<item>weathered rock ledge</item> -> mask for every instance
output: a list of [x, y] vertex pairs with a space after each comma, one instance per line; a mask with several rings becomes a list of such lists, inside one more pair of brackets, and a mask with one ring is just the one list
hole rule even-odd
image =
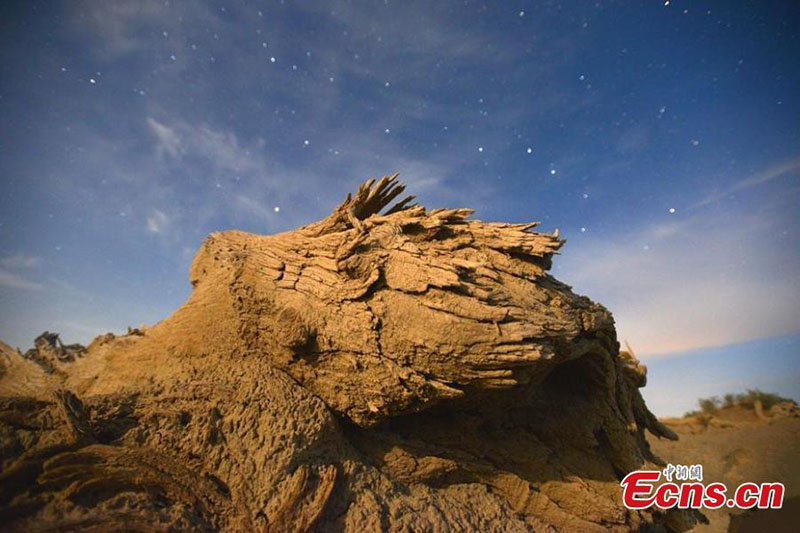
[[577, 531], [686, 530], [696, 518], [686, 512], [640, 513], [622, 507], [618, 482], [625, 473], [659, 460], [651, 453], [643, 432], [676, 439], [647, 409], [638, 389], [645, 385], [645, 369], [629, 352], [620, 352], [611, 313], [547, 274], [553, 256], [564, 243], [557, 236], [532, 231], [536, 224], [487, 223], [470, 219], [468, 209], [426, 210], [407, 199], [389, 207], [404, 188], [392, 177], [364, 184], [326, 219], [290, 232], [266, 236], [233, 231], [211, 234], [199, 250], [190, 269], [193, 294], [181, 308], [152, 328], [99, 337], [86, 348], [64, 345], [49, 333], [24, 355], [2, 344], [0, 363], [0, 529], [214, 529], [238, 531], [373, 530]]

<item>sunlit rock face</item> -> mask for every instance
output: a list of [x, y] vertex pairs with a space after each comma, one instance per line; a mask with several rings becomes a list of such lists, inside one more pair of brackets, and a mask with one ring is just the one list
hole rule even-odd
[[83, 352], [75, 347], [54, 373], [41, 363], [52, 342], [24, 356], [4, 347], [0, 382], [3, 464], [0, 502], [15, 527], [114, 526], [155, 523], [174, 528], [303, 530], [430, 529], [445, 526], [473, 530], [628, 530], [649, 527], [678, 531], [690, 526], [693, 518], [680, 510], [662, 515], [629, 511], [620, 504], [619, 478], [653, 460], [643, 432], [674, 438], [646, 408], [638, 390], [645, 382], [645, 370], [629, 352], [620, 352], [610, 312], [547, 275], [553, 254], [564, 244], [557, 236], [533, 232], [534, 224], [487, 223], [469, 219], [470, 209], [427, 210], [406, 199], [391, 205], [404, 188], [393, 177], [365, 183], [325, 220], [269, 237], [232, 231], [211, 234], [198, 251], [189, 273], [194, 292], [184, 305], [163, 322], [122, 337], [100, 336]]

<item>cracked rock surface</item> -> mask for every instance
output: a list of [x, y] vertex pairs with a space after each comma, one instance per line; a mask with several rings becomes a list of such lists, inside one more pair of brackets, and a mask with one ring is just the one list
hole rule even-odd
[[649, 513], [629, 511], [621, 505], [619, 481], [628, 471], [658, 463], [643, 434], [677, 438], [648, 411], [638, 389], [645, 385], [645, 369], [629, 352], [620, 352], [611, 313], [547, 274], [552, 257], [564, 243], [557, 236], [532, 231], [536, 224], [488, 223], [470, 219], [468, 209], [427, 210], [407, 198], [391, 206], [403, 189], [394, 176], [365, 183], [327, 218], [293, 231], [269, 236], [230, 231], [211, 234], [197, 252], [189, 274], [194, 290], [186, 303], [158, 325], [121, 336], [102, 335], [87, 347], [65, 346], [48, 332], [25, 355], [0, 344], [0, 529], [100, 529], [272, 531], [532, 531], [685, 531], [697, 518], [683, 511]]

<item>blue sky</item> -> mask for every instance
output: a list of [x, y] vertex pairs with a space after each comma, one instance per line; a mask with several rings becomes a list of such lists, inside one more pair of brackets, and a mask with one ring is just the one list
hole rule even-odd
[[[784, 338], [800, 332], [800, 126], [800, 5], [796, 2], [437, 2], [189, 2], [4, 2], [0, 10], [0, 177], [0, 339], [25, 349], [43, 329], [59, 331], [70, 342], [164, 318], [188, 296], [187, 266], [198, 245], [210, 231], [237, 228], [268, 234], [321, 218], [364, 178], [397, 171], [426, 206], [471, 206], [482, 220], [541, 221], [545, 230], [559, 229], [568, 240], [553, 274], [614, 311], [620, 333], [646, 362], [693, 359], [701, 370], [704, 353], [721, 362], [740, 343]], [[799, 356], [796, 343], [788, 359], [775, 358], [771, 368], [776, 376], [800, 375], [788, 362]]]

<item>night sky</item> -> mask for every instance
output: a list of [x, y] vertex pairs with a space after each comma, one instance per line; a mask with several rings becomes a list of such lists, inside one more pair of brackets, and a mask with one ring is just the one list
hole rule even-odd
[[[660, 413], [689, 408], [697, 395], [735, 391], [752, 385], [800, 397], [800, 5], [793, 1], [445, 2], [286, 2], [3, 2], [0, 12], [0, 339], [25, 350], [44, 329], [61, 332], [65, 342], [86, 342], [99, 333], [162, 320], [189, 295], [188, 265], [196, 249], [209, 232], [235, 228], [261, 233], [281, 232], [323, 217], [365, 178], [396, 172], [428, 207], [473, 207], [481, 220], [540, 221], [546, 232], [557, 228], [568, 241], [552, 273], [615, 313], [620, 334], [651, 367], [651, 385], [645, 391]], [[703, 376], [686, 391], [676, 388], [688, 376]]]

